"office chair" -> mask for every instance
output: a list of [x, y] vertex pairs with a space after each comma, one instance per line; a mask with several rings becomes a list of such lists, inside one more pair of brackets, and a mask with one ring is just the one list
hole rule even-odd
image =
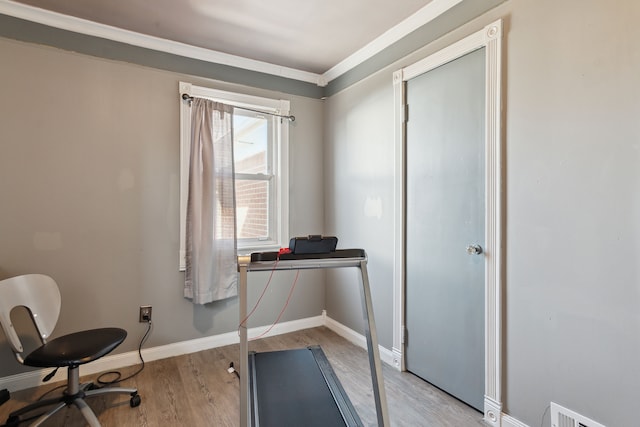
[[[38, 426], [62, 408], [73, 405], [79, 409], [89, 425], [93, 427], [100, 427], [98, 419], [84, 399], [88, 397], [109, 393], [125, 393], [130, 395], [130, 407], [137, 407], [141, 401], [136, 388], [127, 388], [107, 387], [92, 389], [92, 384], [80, 385], [79, 380], [79, 366], [94, 361], [109, 353], [125, 340], [127, 332], [119, 328], [102, 328], [77, 332], [49, 340], [51, 334], [57, 322], [61, 305], [61, 296], [57, 285], [53, 279], [47, 276], [38, 274], [29, 274], [0, 281], [0, 324], [18, 362], [27, 366], [43, 368], [56, 368], [67, 367], [67, 388], [61, 397], [37, 401], [11, 413], [6, 423], [7, 426], [18, 425], [21, 421], [20, 416], [42, 407], [56, 405], [39, 417], [32, 426]], [[39, 336], [42, 345], [25, 356], [23, 346], [11, 320], [10, 315], [13, 308], [23, 306], [28, 310]]]

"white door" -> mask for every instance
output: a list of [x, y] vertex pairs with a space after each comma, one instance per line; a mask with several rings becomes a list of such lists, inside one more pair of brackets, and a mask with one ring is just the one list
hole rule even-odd
[[485, 48], [481, 48], [406, 81], [407, 120], [406, 131], [406, 316], [407, 337], [405, 344], [407, 369], [429, 382], [483, 412], [485, 355], [484, 340], [484, 255], [482, 251], [485, 233]]

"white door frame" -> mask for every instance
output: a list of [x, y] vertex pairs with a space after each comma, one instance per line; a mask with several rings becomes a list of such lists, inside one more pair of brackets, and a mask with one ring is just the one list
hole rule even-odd
[[475, 50], [485, 47], [486, 86], [485, 123], [485, 191], [485, 276], [485, 375], [484, 420], [493, 426], [500, 426], [502, 413], [501, 388], [501, 328], [502, 208], [501, 81], [501, 62], [502, 20], [498, 20], [479, 31], [413, 64], [393, 73], [395, 125], [395, 141], [394, 224], [395, 228], [394, 261], [393, 336], [393, 361], [398, 369], [405, 370], [404, 338], [405, 334], [405, 303], [406, 179], [406, 128], [405, 124], [406, 100], [406, 81]]

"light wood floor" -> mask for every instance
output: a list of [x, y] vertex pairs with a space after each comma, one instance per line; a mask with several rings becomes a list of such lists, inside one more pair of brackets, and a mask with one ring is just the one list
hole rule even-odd
[[[128, 395], [97, 396], [87, 400], [104, 427], [149, 426], [239, 426], [239, 383], [236, 376], [227, 372], [230, 362], [238, 365], [238, 345], [232, 345], [200, 352], [146, 363], [145, 369], [135, 377], [122, 383], [122, 387], [137, 387], [142, 398], [141, 406], [130, 409]], [[391, 422], [392, 426], [474, 427], [483, 426], [482, 414], [409, 373], [401, 373], [383, 363], [383, 372]], [[250, 350], [265, 351], [320, 345], [328, 358], [363, 422], [367, 426], [377, 426], [368, 361], [366, 352], [324, 327], [319, 327], [255, 341], [250, 344]], [[59, 383], [13, 393], [11, 400], [0, 407], [0, 423], [5, 421], [8, 413], [39, 397]], [[84, 421], [77, 408], [64, 408], [49, 421], [44, 426], [84, 426]], [[137, 367], [121, 369], [123, 376], [133, 373]]]

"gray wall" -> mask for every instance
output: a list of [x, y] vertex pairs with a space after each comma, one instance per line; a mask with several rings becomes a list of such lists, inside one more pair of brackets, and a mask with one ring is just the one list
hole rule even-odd
[[[326, 228], [349, 245], [362, 246], [369, 251], [374, 304], [383, 346], [391, 346], [393, 210], [393, 113], [392, 72], [482, 28], [499, 17], [505, 18], [504, 68], [505, 112], [506, 246], [503, 377], [505, 411], [530, 426], [549, 425], [548, 405], [551, 400], [611, 427], [638, 425], [635, 407], [640, 399], [640, 269], [640, 95], [639, 2], [632, 0], [612, 2], [588, 1], [512, 0], [404, 59], [328, 99], [325, 106]], [[361, 330], [358, 295], [347, 286], [341, 272], [328, 276], [327, 314], [350, 327]], [[367, 198], [380, 201], [381, 210], [368, 210]]]
[[[63, 307], [56, 335], [84, 328], [118, 326], [129, 330], [129, 337], [116, 352], [134, 351], [146, 327], [137, 321], [138, 306], [148, 304], [153, 306], [154, 329], [147, 346], [151, 347], [233, 331], [237, 328], [237, 298], [198, 307], [182, 297], [183, 273], [178, 272], [179, 154], [179, 108], [178, 81], [183, 80], [220, 89], [291, 100], [291, 111], [297, 117], [290, 130], [291, 193], [291, 235], [302, 235], [322, 232], [323, 209], [322, 130], [322, 101], [227, 84], [0, 38], [0, 226], [0, 279], [24, 273], [38, 272], [53, 276], [61, 288]], [[320, 315], [324, 305], [324, 274], [304, 271], [283, 321]], [[249, 326], [272, 324], [285, 300], [294, 276], [284, 272], [275, 279], [261, 309], [255, 313]], [[21, 372], [0, 335], [0, 377]], [[266, 274], [257, 273], [250, 276], [250, 293], [255, 298], [266, 282]]]
[[[638, 357], [640, 353], [640, 220], [640, 84], [639, 36], [640, 4], [634, 0], [611, 2], [564, 0], [512, 0], [366, 79], [330, 97], [323, 108], [320, 101], [287, 95], [297, 118], [291, 130], [291, 236], [319, 232], [338, 235], [340, 247], [363, 247], [368, 251], [370, 276], [381, 344], [391, 347], [393, 211], [393, 106], [391, 73], [477, 30], [501, 16], [505, 19], [505, 111], [506, 245], [503, 376], [505, 411], [530, 426], [549, 425], [547, 406], [552, 400], [611, 427], [637, 425], [634, 407], [640, 399]], [[49, 273], [59, 281], [63, 296], [63, 312], [57, 333], [108, 324], [125, 327], [131, 335], [118, 351], [133, 351], [145, 328], [137, 322], [137, 307], [142, 304], [154, 305], [154, 330], [149, 347], [231, 331], [236, 328], [236, 299], [201, 307], [182, 299], [182, 274], [177, 271], [178, 233], [178, 80], [265, 96], [281, 96], [277, 93], [219, 83], [0, 38], [0, 278], [28, 272]], [[345, 270], [327, 274], [326, 307], [331, 317], [361, 331], [360, 302], [353, 272]], [[284, 320], [317, 315], [324, 306], [323, 275], [304, 272], [305, 285], [299, 287]], [[282, 277], [254, 323], [269, 324], [285, 296], [293, 277]], [[0, 377], [19, 372], [5, 344], [0, 344]], [[267, 278], [256, 274], [251, 281], [254, 298]]]

